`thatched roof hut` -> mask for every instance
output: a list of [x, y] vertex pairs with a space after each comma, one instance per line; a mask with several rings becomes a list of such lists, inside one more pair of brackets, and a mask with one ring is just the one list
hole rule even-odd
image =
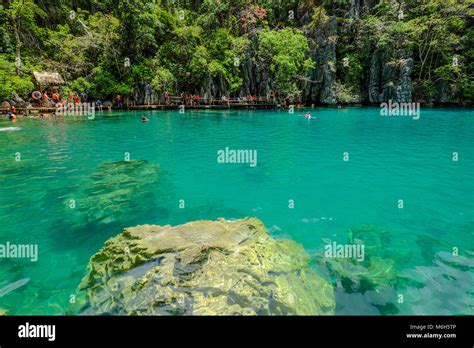
[[38, 72], [34, 72], [33, 74], [36, 81], [39, 85], [65, 85], [65, 81], [58, 72], [43, 72], [42, 73]]

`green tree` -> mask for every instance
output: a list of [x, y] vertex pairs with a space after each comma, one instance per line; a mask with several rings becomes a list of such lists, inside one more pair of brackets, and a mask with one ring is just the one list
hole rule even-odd
[[14, 33], [16, 46], [16, 74], [20, 75], [21, 57], [21, 48], [23, 44], [24, 38], [27, 35], [34, 36], [37, 29], [35, 18], [38, 16], [46, 17], [46, 13], [37, 6], [33, 0], [9, 0], [9, 6], [6, 12], [10, 20], [12, 29]]
[[268, 64], [270, 70], [274, 77], [278, 91], [294, 96], [302, 93], [297, 82], [306, 75], [306, 72], [314, 66], [314, 62], [306, 56], [309, 50], [308, 41], [301, 31], [288, 28], [279, 31], [266, 29], [260, 32], [259, 36], [260, 42], [259, 52], [263, 60], [264, 64]]
[[30, 77], [21, 77], [15, 74], [15, 64], [7, 59], [4, 55], [0, 55], [0, 100], [10, 100], [13, 93], [17, 93], [21, 98], [27, 98], [29, 94], [33, 89], [34, 85]]

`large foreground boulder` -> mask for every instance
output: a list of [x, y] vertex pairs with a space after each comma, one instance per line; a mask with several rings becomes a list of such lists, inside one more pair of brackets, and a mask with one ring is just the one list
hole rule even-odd
[[144, 225], [126, 229], [117, 236], [107, 241], [102, 249], [90, 259], [88, 275], [82, 281], [80, 288], [85, 291], [90, 307], [87, 312], [91, 314], [146, 315], [322, 315], [333, 314], [335, 305], [333, 287], [308, 267], [309, 257], [301, 246], [291, 241], [274, 239], [269, 236], [265, 227], [258, 219], [251, 218], [234, 221], [197, 221], [174, 227], [168, 226]]

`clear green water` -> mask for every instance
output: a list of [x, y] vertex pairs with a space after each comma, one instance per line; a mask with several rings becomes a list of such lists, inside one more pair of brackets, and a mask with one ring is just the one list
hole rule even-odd
[[[254, 111], [167, 112], [159, 111], [97, 114], [93, 121], [83, 118], [19, 120], [15, 125], [22, 130], [0, 133], [0, 243], [39, 244], [39, 260], [35, 263], [22, 259], [0, 259], [0, 309], [8, 310], [10, 314], [54, 314], [69, 313], [69, 299], [85, 273], [88, 260], [107, 240], [125, 227], [140, 224], [178, 224], [197, 219], [259, 217], [274, 237], [292, 239], [302, 244], [311, 256], [313, 266], [320, 274], [334, 282], [338, 314], [473, 314], [474, 302], [473, 252], [474, 248], [474, 111], [464, 109], [424, 109], [419, 120], [403, 117], [380, 117], [378, 108], [314, 109], [318, 118], [310, 121], [284, 112]], [[346, 243], [348, 228], [372, 224], [376, 242], [365, 239], [366, 248], [376, 244], [385, 259], [390, 259], [397, 273], [396, 280], [375, 289], [347, 285], [316, 260], [327, 240]], [[226, 148], [258, 150], [258, 163], [255, 169], [243, 164], [217, 164], [217, 150]], [[118, 170], [100, 164], [123, 161], [125, 152], [129, 152], [132, 160], [145, 160], [144, 169], [130, 170], [121, 163]], [[23, 279], [29, 280], [13, 291], [8, 285]], [[138, 118], [145, 113], [151, 121], [143, 125]], [[377, 231], [385, 231], [382, 245], [377, 240]], [[9, 121], [0, 120], [0, 128], [13, 126]], [[154, 173], [153, 164], [160, 164], [159, 179]], [[459, 152], [459, 162], [452, 161], [452, 152]], [[404, 199], [404, 209], [397, 208], [398, 199]], [[343, 162], [343, 152], [349, 152], [349, 162]], [[69, 208], [70, 199], [75, 199], [76, 209]], [[459, 256], [452, 256], [453, 247], [459, 248]], [[179, 209], [180, 199], [185, 200], [185, 209]], [[404, 295], [404, 303], [398, 303], [398, 294]], [[16, 152], [21, 153], [21, 161], [15, 161]], [[289, 208], [289, 199], [294, 200], [294, 209]]]

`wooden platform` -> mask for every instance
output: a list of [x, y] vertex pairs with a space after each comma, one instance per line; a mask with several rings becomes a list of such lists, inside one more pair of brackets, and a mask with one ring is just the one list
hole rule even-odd
[[[223, 104], [203, 105], [185, 105], [185, 110], [195, 109], [199, 110], [222, 109], [273, 109], [279, 105], [277, 104], [264, 104], [232, 103], [227, 104]], [[166, 110], [179, 110], [179, 105], [160, 105], [141, 105], [124, 107], [123, 109], [140, 110], [151, 110], [155, 109]], [[114, 110], [118, 110], [115, 107]]]
[[[280, 105], [279, 104], [263, 103], [253, 103], [231, 102], [223, 102], [209, 105], [205, 104], [195, 105], [185, 105], [185, 110], [214, 110], [237, 109], [273, 109]], [[153, 105], [131, 105], [120, 107], [112, 106], [112, 111], [123, 110], [179, 110], [180, 104], [161, 104]], [[53, 107], [33, 107], [29, 108], [17, 108], [17, 114], [28, 115], [50, 114], [54, 114], [57, 109]], [[108, 107], [103, 106], [101, 110], [107, 111]], [[96, 110], [100, 109], [96, 106]]]

